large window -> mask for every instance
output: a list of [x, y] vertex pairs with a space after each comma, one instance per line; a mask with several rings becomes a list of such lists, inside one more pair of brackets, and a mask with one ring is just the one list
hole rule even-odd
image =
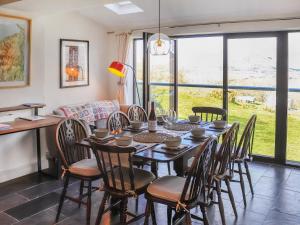
[[287, 159], [294, 161], [300, 161], [300, 140], [299, 136], [300, 126], [300, 32], [296, 32], [294, 33], [290, 33], [288, 38], [289, 44], [289, 75], [288, 82], [289, 86], [288, 101], [288, 125], [287, 146]]
[[[300, 141], [298, 133], [300, 126], [300, 32], [264, 32], [260, 33], [253, 33], [174, 37], [175, 47], [174, 54], [163, 56], [153, 56], [143, 57], [149, 60], [144, 63], [150, 68], [145, 69], [147, 79], [146, 84], [149, 90], [149, 101], [155, 100], [160, 114], [171, 108], [176, 109], [180, 119], [186, 118], [192, 113], [192, 106], [209, 106], [222, 107], [227, 110], [229, 123], [236, 121], [240, 122], [240, 135], [249, 119], [254, 112], [258, 117], [257, 121], [253, 152], [256, 155], [283, 163], [286, 159], [300, 162]], [[287, 133], [287, 140], [284, 138]], [[284, 124], [287, 119], [288, 124]]]
[[[141, 101], [140, 104], [142, 107], [143, 103], [143, 58], [143, 40], [141, 39], [135, 39], [134, 42], [134, 66], [136, 73], [137, 86], [138, 86], [140, 101]], [[138, 96], [136, 90], [136, 88], [134, 88], [134, 94], [135, 102], [138, 103], [139, 103]]]
[[217, 36], [215, 37], [183, 38], [178, 40], [178, 49], [177, 53], [178, 57], [178, 112], [180, 118], [186, 118], [193, 113], [191, 110], [193, 106], [207, 106], [222, 107], [223, 91], [222, 87], [223, 85], [223, 36]]

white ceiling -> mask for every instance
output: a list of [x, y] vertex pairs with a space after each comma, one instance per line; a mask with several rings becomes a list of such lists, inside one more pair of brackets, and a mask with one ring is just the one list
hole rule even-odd
[[[161, 0], [162, 6], [162, 25], [177, 25], [189, 23], [217, 22], [227, 20], [241, 20], [286, 17], [300, 17], [300, 0]], [[107, 3], [117, 2], [117, 0], [22, 0], [22, 1], [9, 4], [3, 7], [10, 9], [29, 12], [40, 16], [49, 14], [66, 12], [71, 11], [77, 11], [83, 15], [90, 18], [112, 30], [121, 29], [128, 29], [149, 27], [157, 25], [157, 20], [158, 12], [157, 8], [158, 0], [130, 0], [145, 11], [143, 13], [139, 13], [127, 15], [118, 15], [106, 9], [103, 5]]]

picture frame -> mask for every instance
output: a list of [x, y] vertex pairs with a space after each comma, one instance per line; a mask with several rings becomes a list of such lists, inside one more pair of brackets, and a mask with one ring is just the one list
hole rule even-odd
[[31, 19], [23, 17], [4, 14], [0, 13], [0, 89], [13, 88], [17, 88], [26, 87], [30, 85], [31, 68]]
[[60, 88], [69, 88], [76, 87], [89, 86], [89, 41], [87, 40], [64, 39], [60, 39]]

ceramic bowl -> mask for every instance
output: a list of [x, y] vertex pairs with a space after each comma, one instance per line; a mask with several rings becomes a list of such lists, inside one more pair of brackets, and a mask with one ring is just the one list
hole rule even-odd
[[128, 146], [132, 144], [133, 138], [130, 136], [124, 136], [120, 137], [117, 137], [115, 138], [116, 142], [117, 145], [122, 146]]
[[196, 137], [202, 137], [205, 133], [205, 128], [195, 128], [191, 130], [192, 135]]
[[94, 132], [96, 137], [98, 138], [102, 138], [106, 137], [109, 133], [109, 130], [105, 128], [98, 128], [100, 129], [95, 129]]
[[214, 126], [217, 128], [224, 128], [226, 126], [227, 122], [223, 120], [217, 120], [213, 121]]
[[166, 146], [170, 148], [174, 148], [180, 146], [180, 145], [182, 141], [181, 137], [179, 136], [175, 136], [177, 137], [168, 137], [164, 142]]
[[190, 122], [195, 123], [199, 122], [200, 120], [200, 116], [192, 115], [191, 115], [188, 117]]
[[137, 130], [141, 128], [143, 124], [143, 122], [139, 121], [130, 121], [131, 126], [133, 129], [137, 129]]

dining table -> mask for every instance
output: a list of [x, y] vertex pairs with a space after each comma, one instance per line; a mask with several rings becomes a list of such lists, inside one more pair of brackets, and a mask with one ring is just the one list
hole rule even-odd
[[[133, 156], [133, 159], [138, 159], [146, 162], [150, 162], [151, 166], [151, 171], [158, 177], [157, 168], [158, 163], [168, 163], [173, 162], [173, 168], [177, 176], [183, 176], [187, 170], [189, 166], [189, 161], [195, 154], [208, 137], [213, 136], [220, 137], [226, 133], [230, 127], [230, 125], [226, 125], [226, 127], [220, 129], [215, 127], [212, 122], [201, 122], [192, 125], [195, 127], [201, 127], [205, 129], [205, 135], [200, 138], [196, 138], [192, 136], [191, 130], [177, 131], [179, 130], [172, 130], [167, 127], [163, 125], [158, 125], [156, 133], [159, 134], [167, 134], [173, 136], [181, 136], [182, 141], [179, 147], [171, 149], [167, 148], [163, 142], [149, 142], [148, 139], [145, 143], [141, 142], [134, 141], [131, 145], [137, 149]], [[133, 136], [134, 140], [136, 135], [144, 134], [148, 133], [147, 125], [146, 124], [140, 129], [136, 130], [131, 128], [130, 126], [122, 129], [122, 132], [118, 134], [112, 135], [106, 138], [98, 139], [99, 143], [106, 144], [114, 144], [114, 138], [119, 137], [125, 135]], [[93, 135], [88, 138], [81, 140], [76, 144], [87, 147], [91, 148], [89, 141], [90, 137], [95, 140], [95, 136]], [[189, 121], [182, 120], [177, 122], [177, 124], [190, 124]]]

